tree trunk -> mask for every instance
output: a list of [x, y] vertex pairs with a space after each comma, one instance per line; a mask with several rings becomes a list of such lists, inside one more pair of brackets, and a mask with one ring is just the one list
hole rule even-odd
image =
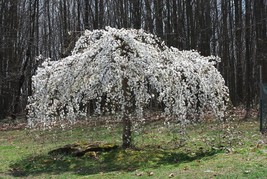
[[262, 83], [267, 83], [267, 51], [266, 53], [267, 45], [267, 5], [267, 1], [264, 2], [264, 0], [259, 0], [255, 1], [255, 6], [254, 11], [256, 23], [256, 27], [257, 45], [257, 58], [262, 67]]
[[133, 0], [132, 3], [132, 8], [133, 6], [132, 10], [133, 22], [133, 27], [136, 29], [140, 29], [141, 27], [141, 11], [140, 0]]
[[252, 19], [251, 2], [250, 0], [246, 0], [246, 12], [245, 17], [246, 27], [245, 25], [246, 31], [245, 37], [246, 51], [246, 57], [245, 55], [246, 63], [246, 114], [245, 119], [249, 118], [251, 115], [252, 96], [252, 86], [250, 85], [254, 84], [252, 82], [253, 76], [252, 78], [253, 72], [252, 74], [253, 67], [252, 56], [253, 40], [251, 31], [252, 29]]
[[163, 2], [160, 0], [156, 0], [154, 6], [155, 16], [156, 32], [157, 35], [162, 38], [163, 36], [163, 12], [162, 14], [163, 6]]
[[131, 121], [128, 115], [126, 113], [123, 117], [123, 134], [122, 139], [123, 141], [122, 148], [129, 148], [131, 145], [132, 140], [131, 133]]
[[153, 33], [153, 24], [152, 13], [151, 2], [149, 0], [145, 0], [145, 4], [146, 14], [145, 30], [149, 31], [149, 32]]
[[98, 29], [99, 28], [98, 23], [99, 25], [99, 12], [98, 8], [99, 10], [98, 5], [98, 1], [100, 0], [95, 0], [95, 10], [93, 27], [94, 29]]
[[123, 141], [122, 148], [129, 148], [131, 145], [132, 140], [131, 135], [131, 120], [129, 116], [129, 115], [131, 112], [131, 96], [129, 96], [130, 92], [128, 88], [128, 79], [126, 78], [124, 78], [122, 82], [123, 88], [123, 92], [125, 100], [125, 108], [123, 112], [123, 120], [122, 118], [123, 126], [123, 134], [122, 139]]
[[264, 61], [263, 60], [261, 66], [262, 64], [262, 83], [263, 83], [267, 84], [267, 60], [266, 58]]
[[235, 29], [236, 42], [235, 40], [236, 64], [236, 101], [234, 101], [234, 105], [238, 105], [238, 104], [243, 102], [243, 76], [242, 57], [242, 46], [243, 48], [242, 41], [242, 0], [236, 0], [234, 1], [235, 5], [235, 20], [236, 24]]
[[227, 10], [228, 12], [227, 0], [223, 0], [221, 5], [223, 17], [222, 18], [223, 24], [222, 31], [222, 35], [223, 41], [221, 42], [222, 44], [222, 58], [223, 72], [225, 79], [227, 87], [230, 83], [229, 82], [230, 77], [229, 74], [230, 66], [229, 61], [229, 42], [228, 27], [228, 23], [227, 18], [228, 20], [228, 15]]
[[84, 27], [85, 29], [89, 29], [89, 0], [85, 0], [85, 2], [84, 7], [85, 5], [84, 10]]
[[99, 26], [100, 30], [102, 28], [104, 28], [104, 4], [103, 0], [100, 0], [99, 3]]

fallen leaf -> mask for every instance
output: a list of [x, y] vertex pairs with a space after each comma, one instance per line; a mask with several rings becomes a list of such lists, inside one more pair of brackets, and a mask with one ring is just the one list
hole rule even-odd
[[170, 173], [169, 175], [169, 179], [170, 178], [174, 177], [174, 173]]
[[148, 176], [153, 176], [154, 174], [154, 172], [150, 171], [149, 173], [148, 171]]
[[144, 173], [143, 172], [139, 172], [139, 173], [134, 174], [137, 176], [143, 176]]

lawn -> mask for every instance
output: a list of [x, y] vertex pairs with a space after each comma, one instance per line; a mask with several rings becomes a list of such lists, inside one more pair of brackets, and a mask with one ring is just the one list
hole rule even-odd
[[92, 155], [86, 155], [81, 157], [77, 157], [65, 155], [49, 155], [48, 152], [52, 150], [67, 144], [92, 142], [111, 143], [120, 145], [121, 139], [121, 129], [120, 124], [106, 125], [78, 125], [68, 129], [56, 129], [44, 131], [20, 130], [0, 131], [0, 178], [12, 178], [16, 177], [35, 178], [267, 178], [267, 152], [266, 137], [259, 132], [259, 124], [256, 120], [252, 119], [249, 121], [208, 122], [187, 126], [186, 134], [180, 135], [179, 126], [172, 125], [168, 126], [164, 125], [162, 121], [151, 122], [145, 125], [134, 132], [134, 147], [131, 149], [123, 150], [120, 148], [107, 152], [97, 152]]

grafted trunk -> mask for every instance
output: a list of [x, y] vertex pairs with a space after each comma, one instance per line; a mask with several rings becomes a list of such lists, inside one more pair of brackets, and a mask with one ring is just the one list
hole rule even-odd
[[128, 79], [126, 78], [124, 78], [122, 82], [123, 87], [123, 91], [125, 100], [125, 108], [123, 112], [123, 116], [122, 120], [123, 124], [123, 132], [122, 139], [123, 141], [122, 148], [129, 148], [131, 145], [132, 140], [131, 133], [131, 120], [129, 116], [129, 115], [131, 112], [131, 96], [129, 96], [130, 92], [128, 88]]
[[122, 148], [129, 148], [131, 145], [132, 140], [131, 133], [131, 121], [128, 115], [126, 115], [128, 114], [124, 115], [122, 121], [123, 119], [123, 134], [122, 139], [123, 141]]

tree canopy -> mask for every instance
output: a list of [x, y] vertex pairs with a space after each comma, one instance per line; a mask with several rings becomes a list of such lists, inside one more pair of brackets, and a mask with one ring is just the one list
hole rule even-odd
[[189, 113], [192, 116], [204, 114], [205, 110], [210, 110], [219, 118], [223, 117], [227, 105], [228, 97], [228, 89], [225, 85], [224, 80], [215, 66], [220, 60], [218, 57], [212, 56], [205, 57], [194, 51], [181, 51], [173, 47], [168, 47], [158, 38], [154, 35], [147, 33], [143, 30], [127, 29], [118, 29], [107, 27], [103, 30], [96, 30], [90, 31], [86, 30], [76, 43], [71, 55], [58, 61], [53, 61], [53, 59], [45, 59], [41, 66], [38, 67], [36, 74], [32, 77], [33, 95], [28, 98], [28, 120], [30, 127], [39, 124], [49, 125], [54, 121], [58, 119], [66, 119], [73, 122], [81, 117], [85, 117], [88, 113], [87, 108], [89, 103], [93, 100], [95, 105], [94, 114], [122, 114], [133, 115], [141, 117], [149, 102], [154, 99], [163, 104], [163, 114], [174, 117], [181, 121], [187, 121]]

